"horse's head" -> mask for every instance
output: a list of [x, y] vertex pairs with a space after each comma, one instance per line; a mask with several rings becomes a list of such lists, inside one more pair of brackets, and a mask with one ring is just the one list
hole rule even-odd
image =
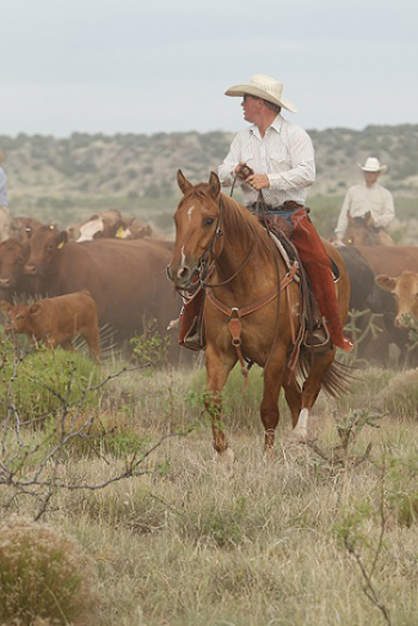
[[208, 183], [203, 183], [193, 186], [179, 169], [177, 176], [178, 185], [183, 194], [174, 217], [176, 230], [175, 250], [171, 264], [167, 267], [167, 273], [169, 278], [178, 289], [188, 289], [199, 274], [201, 275], [208, 263], [220, 250], [219, 245], [221, 212], [220, 198], [221, 188], [218, 176], [212, 172]]
[[373, 221], [370, 211], [359, 217], [352, 217], [350, 213], [348, 215], [348, 226], [343, 241], [344, 244], [354, 246], [369, 246], [376, 245], [377, 241], [377, 237], [372, 228], [373, 226]]

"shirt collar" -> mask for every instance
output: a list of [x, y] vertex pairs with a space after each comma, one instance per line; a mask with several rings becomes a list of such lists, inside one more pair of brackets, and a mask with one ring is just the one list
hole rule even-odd
[[[266, 132], [270, 129], [274, 129], [279, 135], [282, 131], [282, 127], [285, 121], [281, 114], [278, 114], [271, 124], [266, 130]], [[250, 128], [250, 132], [255, 135], [259, 137], [260, 137], [260, 134], [258, 128], [254, 123]]]

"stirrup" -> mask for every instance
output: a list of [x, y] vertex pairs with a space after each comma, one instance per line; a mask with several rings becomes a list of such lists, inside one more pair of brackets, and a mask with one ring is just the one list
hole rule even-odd
[[329, 347], [331, 343], [330, 335], [326, 324], [324, 320], [323, 320], [322, 324], [311, 331], [307, 330], [304, 337], [303, 345], [309, 349], [316, 350], [320, 350], [324, 348]]
[[182, 345], [187, 348], [196, 351], [203, 350], [206, 346], [205, 336], [201, 316], [195, 316], [189, 329], [185, 335], [183, 340]]

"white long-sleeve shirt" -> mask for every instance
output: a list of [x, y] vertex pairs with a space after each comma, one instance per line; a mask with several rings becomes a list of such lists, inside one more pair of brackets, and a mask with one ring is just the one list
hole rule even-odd
[[349, 188], [345, 196], [335, 231], [336, 235], [343, 235], [348, 227], [348, 213], [353, 217], [362, 217], [369, 211], [375, 226], [385, 228], [392, 221], [395, 216], [394, 201], [391, 193], [377, 182], [370, 186], [363, 184], [356, 185]]
[[8, 206], [7, 193], [7, 177], [5, 172], [3, 168], [1, 166], [0, 169], [0, 206], [6, 207]]
[[[315, 182], [315, 173], [314, 150], [312, 142], [308, 134], [301, 128], [285, 119], [279, 114], [267, 129], [263, 139], [257, 127], [253, 125], [237, 134], [232, 142], [229, 153], [217, 170], [222, 186], [232, 186], [235, 174], [234, 169], [240, 162], [244, 162], [253, 169], [256, 174], [267, 174], [270, 182], [270, 187], [262, 191], [266, 203], [277, 207], [287, 200], [292, 200], [304, 205], [306, 201], [306, 188]], [[257, 201], [258, 192], [238, 179], [235, 184], [240, 184], [243, 194], [244, 204], [249, 205]]]

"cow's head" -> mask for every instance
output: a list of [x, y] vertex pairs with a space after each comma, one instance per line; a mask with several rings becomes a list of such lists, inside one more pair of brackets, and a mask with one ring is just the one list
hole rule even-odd
[[19, 281], [23, 276], [23, 269], [29, 253], [29, 246], [18, 241], [17, 239], [11, 238], [0, 244], [0, 288], [7, 289], [14, 289]]
[[32, 333], [30, 306], [20, 303], [13, 305], [5, 301], [1, 301], [0, 305], [9, 318], [10, 322], [8, 326], [6, 326], [6, 330], [18, 333]]
[[418, 273], [409, 271], [403, 271], [399, 277], [390, 277], [386, 275], [380, 275], [376, 277], [376, 282], [378, 286], [386, 291], [391, 292], [394, 296], [396, 301], [397, 313], [395, 319], [395, 325], [399, 327], [409, 327], [412, 319], [418, 319]]
[[61, 231], [60, 233], [55, 225], [43, 226], [36, 230], [30, 240], [29, 257], [24, 269], [26, 274], [33, 276], [46, 276], [53, 273], [56, 269], [59, 254], [68, 240], [68, 235], [67, 231]]

